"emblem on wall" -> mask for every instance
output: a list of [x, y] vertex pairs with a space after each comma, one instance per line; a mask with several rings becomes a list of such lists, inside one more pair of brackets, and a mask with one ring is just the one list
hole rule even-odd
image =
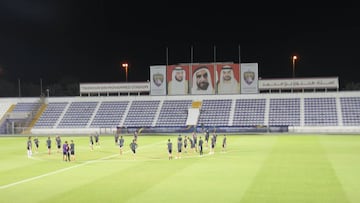
[[255, 73], [252, 71], [247, 71], [245, 72], [244, 72], [243, 76], [244, 80], [248, 85], [252, 84], [255, 78]]
[[164, 75], [160, 73], [157, 73], [153, 75], [153, 81], [155, 85], [159, 87], [163, 84], [164, 80]]

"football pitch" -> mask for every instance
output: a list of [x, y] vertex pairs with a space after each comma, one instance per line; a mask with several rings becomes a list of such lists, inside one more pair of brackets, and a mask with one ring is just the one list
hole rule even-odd
[[[41, 202], [45, 203], [68, 202], [99, 202], [103, 203], [114, 202], [152, 202], [156, 203], [167, 202], [195, 203], [204, 202], [208, 203], [217, 202], [230, 203], [234, 202], [249, 203], [356, 203], [360, 202], [360, 136], [354, 135], [293, 135], [285, 134], [249, 135], [227, 135], [227, 148], [222, 152], [222, 134], [218, 135], [214, 154], [209, 154], [209, 149], [204, 143], [204, 156], [189, 148], [181, 153], [181, 158], [176, 158], [178, 154], [176, 144], [177, 135], [140, 135], [138, 139], [138, 148], [134, 157], [129, 147], [132, 135], [125, 136], [125, 147], [121, 155], [112, 135], [100, 135], [100, 145], [90, 149], [88, 136], [61, 136], [62, 142], [74, 140], [76, 161], [64, 162], [62, 152], [57, 152], [55, 137], [52, 135], [52, 147], [50, 156], [47, 151], [46, 142], [47, 136], [39, 136], [40, 143], [39, 152], [34, 152], [31, 158], [27, 158], [26, 145], [27, 137], [0, 137], [0, 203], [24, 203]], [[173, 160], [168, 160], [167, 143], [169, 137], [173, 143]]]

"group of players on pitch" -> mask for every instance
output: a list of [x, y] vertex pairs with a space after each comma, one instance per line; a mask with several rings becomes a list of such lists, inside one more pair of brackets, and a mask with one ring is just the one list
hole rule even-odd
[[[63, 144], [61, 138], [58, 134], [55, 138], [56, 145], [57, 149], [57, 152], [60, 153], [62, 148], [63, 160], [66, 161], [74, 161], [75, 159], [75, 144], [73, 140], [69, 141], [71, 142], [65, 141]], [[31, 136], [28, 136], [28, 139], [26, 143], [27, 152], [27, 156], [31, 159], [34, 149], [36, 153], [38, 153], [39, 149], [39, 145], [40, 141], [38, 137], [34, 137], [33, 141]], [[51, 155], [52, 141], [50, 136], [49, 135], [46, 141], [46, 146], [48, 151], [48, 155]], [[35, 146], [35, 147], [33, 150], [33, 145], [32, 142], [34, 142]]]
[[[214, 154], [217, 138], [217, 134], [214, 132], [210, 139], [210, 134], [208, 130], [204, 134], [205, 139], [204, 141], [200, 135], [199, 140], [198, 140], [196, 132], [192, 132], [192, 136], [186, 136], [183, 138], [181, 134], [178, 135], [177, 140], [177, 156], [174, 158], [180, 158], [183, 151], [187, 154], [188, 150], [189, 148], [191, 152], [199, 152], [200, 156], [204, 155], [203, 154], [203, 146], [209, 147], [209, 139], [210, 143], [209, 154]], [[139, 135], [138, 131], [135, 131], [132, 141], [129, 145], [133, 155], [133, 158], [135, 158], [136, 150], [138, 146], [138, 135]], [[120, 151], [120, 155], [124, 154], [123, 153], [124, 145], [125, 141], [123, 136], [118, 133], [115, 133], [115, 145], [119, 145]], [[169, 160], [173, 159], [173, 143], [169, 137], [167, 144], [168, 156]], [[222, 151], [225, 151], [226, 145], [226, 135], [224, 134], [222, 142]]]
[[[177, 140], [177, 156], [174, 158], [180, 158], [183, 151], [187, 153], [189, 148], [191, 152], [198, 152], [202, 157], [203, 153], [203, 145], [205, 144], [206, 147], [209, 147], [209, 139], [210, 143], [209, 154], [214, 154], [214, 150], [216, 145], [217, 138], [217, 134], [214, 132], [210, 139], [210, 134], [208, 130], [204, 133], [205, 140], [204, 141], [200, 135], [199, 140], [198, 140], [196, 132], [192, 132], [192, 136], [186, 136], [183, 138], [181, 134], [178, 135]], [[62, 144], [60, 136], [56, 136], [55, 140], [57, 147], [59, 153], [62, 146], [63, 156], [63, 160], [66, 161], [75, 160], [75, 145], [72, 139], [70, 143], [66, 141]], [[134, 131], [132, 142], [129, 145], [131, 151], [135, 160], [136, 151], [138, 147], [138, 142], [137, 144], [139, 134], [138, 131]], [[120, 150], [120, 154], [122, 156], [125, 142], [123, 135], [116, 131], [115, 136], [115, 144], [119, 146]], [[94, 149], [94, 144], [99, 147], [99, 133], [95, 133], [95, 135], [90, 135], [90, 150], [93, 151]], [[169, 138], [167, 143], [167, 147], [169, 160], [173, 159], [173, 144], [170, 138]], [[28, 137], [27, 144], [27, 151], [28, 157], [32, 157], [32, 142], [31, 137]], [[48, 150], [49, 156], [51, 152], [51, 140], [49, 135], [46, 143]], [[222, 151], [225, 151], [226, 145], [226, 137], [225, 133], [222, 142]], [[37, 137], [34, 140], [36, 153], [38, 151], [39, 141]], [[93, 141], [95, 137], [95, 142]]]
[[[215, 133], [210, 137], [209, 131], [208, 130], [204, 133], [205, 139], [204, 141], [201, 136], [200, 135], [199, 140], [198, 140], [196, 132], [193, 132], [191, 137], [189, 136], [185, 136], [183, 140], [181, 134], [178, 135], [177, 140], [177, 155], [175, 159], [181, 158], [181, 155], [183, 151], [186, 153], [188, 149], [189, 146], [190, 146], [191, 153], [192, 152], [199, 152], [200, 156], [204, 155], [203, 154], [203, 146], [205, 141], [206, 148], [207, 146], [208, 148], [209, 139], [210, 139], [210, 143], [209, 154], [214, 154], [217, 138], [217, 134]], [[173, 144], [170, 138], [169, 137], [167, 145], [168, 153], [169, 160], [173, 159], [173, 154], [172, 156], [173, 150]], [[222, 151], [225, 151], [226, 145], [226, 135], [224, 134], [222, 142]], [[187, 145], [189, 140], [190, 145]]]

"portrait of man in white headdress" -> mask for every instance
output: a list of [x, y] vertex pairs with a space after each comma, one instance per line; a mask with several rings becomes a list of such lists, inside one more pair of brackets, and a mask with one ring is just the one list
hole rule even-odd
[[220, 73], [220, 77], [218, 83], [218, 93], [221, 94], [231, 94], [240, 93], [240, 85], [238, 81], [236, 79], [234, 75], [234, 71], [232, 67], [229, 65], [224, 65], [221, 69]]
[[188, 94], [188, 80], [186, 80], [186, 72], [182, 67], [178, 66], [173, 69], [171, 77], [171, 81], [168, 82], [168, 94], [171, 95], [181, 95]]
[[214, 94], [214, 90], [212, 80], [211, 74], [208, 67], [206, 66], [200, 66], [200, 67], [196, 69], [193, 75], [193, 84], [191, 92], [193, 94]]

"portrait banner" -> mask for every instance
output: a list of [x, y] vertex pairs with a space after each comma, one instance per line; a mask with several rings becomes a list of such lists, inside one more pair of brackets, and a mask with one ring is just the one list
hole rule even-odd
[[164, 65], [161, 65], [157, 66], [150, 66], [150, 95], [166, 95], [166, 66]]
[[217, 93], [220, 94], [240, 94], [240, 81], [239, 83], [240, 71], [239, 64], [216, 64], [216, 72], [218, 76], [217, 85]]
[[171, 66], [167, 66], [166, 71], [167, 69], [167, 94], [170, 95], [187, 95], [189, 91], [189, 66], [187, 65], [169, 65]]
[[214, 64], [195, 64], [197, 65], [192, 65], [192, 81], [191, 94], [193, 95], [208, 94], [206, 95], [215, 94], [215, 79]]
[[249, 94], [258, 93], [258, 64], [256, 63], [241, 63], [240, 69], [241, 71], [241, 79], [240, 77], [241, 85], [241, 93], [244, 94]]

